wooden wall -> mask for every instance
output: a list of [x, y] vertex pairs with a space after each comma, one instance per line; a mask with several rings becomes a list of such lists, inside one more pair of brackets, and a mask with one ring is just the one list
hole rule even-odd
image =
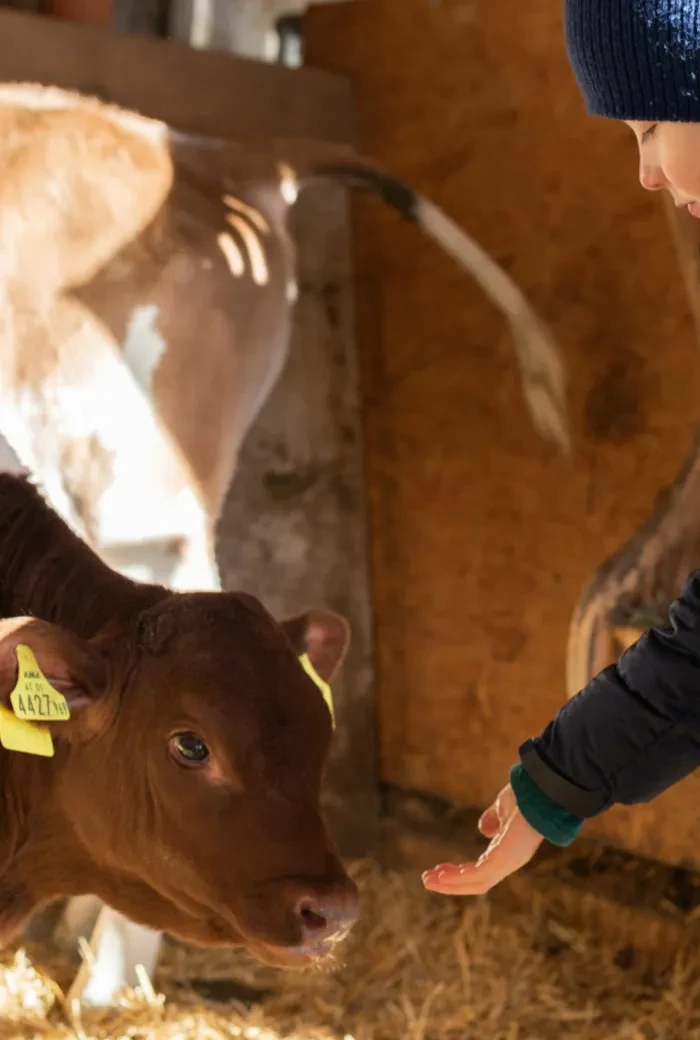
[[[700, 409], [700, 387], [692, 324], [659, 200], [638, 188], [634, 144], [629, 130], [586, 116], [565, 58], [558, 0], [526, 4], [519, 0], [363, 0], [311, 10], [306, 20], [308, 63], [350, 76], [356, 93], [360, 146], [447, 209], [513, 274], [560, 337], [570, 366], [577, 452], [568, 465], [537, 437], [524, 410], [512, 350], [501, 319], [450, 260], [376, 202], [356, 204], [357, 337], [362, 356], [376, 625], [382, 778], [470, 805], [484, 806], [504, 782], [520, 741], [540, 729], [564, 699], [564, 654], [570, 611], [592, 568], [645, 520], [660, 488], [671, 480], [685, 453]], [[674, 862], [700, 862], [694, 834], [700, 819], [700, 781], [692, 779], [651, 807], [610, 813], [597, 825], [613, 842]]]

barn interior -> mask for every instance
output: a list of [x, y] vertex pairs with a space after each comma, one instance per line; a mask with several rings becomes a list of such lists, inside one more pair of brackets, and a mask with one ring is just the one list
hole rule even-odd
[[[528, 410], [504, 317], [448, 256], [378, 200], [323, 183], [303, 193], [292, 215], [300, 272], [291, 349], [284, 371], [247, 436], [218, 528], [218, 559], [223, 587], [249, 589], [280, 615], [318, 601], [352, 620], [354, 647], [335, 693], [339, 728], [324, 795], [331, 828], [363, 892], [361, 921], [337, 964], [301, 974], [265, 968], [241, 953], [195, 949], [166, 937], [157, 970], [123, 992], [115, 1005], [94, 1008], [68, 996], [86, 944], [68, 954], [45, 937], [24, 938], [4, 954], [0, 982], [0, 1035], [15, 1038], [240, 1038], [260, 1040], [676, 1040], [700, 1036], [700, 779], [693, 775], [651, 804], [604, 813], [568, 851], [545, 847], [532, 864], [484, 897], [461, 900], [428, 895], [420, 884], [420, 871], [442, 861], [466, 861], [484, 849], [475, 822], [503, 784], [521, 742], [541, 730], [567, 697], [567, 656], [582, 588], [591, 580], [608, 641], [595, 647], [602, 667], [642, 621], [665, 610], [697, 556], [694, 484], [700, 300], [696, 229], [634, 183], [634, 142], [622, 128], [586, 116], [565, 56], [559, 0], [486, 4], [473, 0], [139, 0], [16, 0], [0, 4], [0, 82], [38, 82], [99, 96], [189, 130], [234, 138], [295, 137], [352, 145], [445, 209], [512, 278], [548, 325], [566, 363], [570, 451], [540, 435]], [[612, 586], [600, 567], [611, 556], [619, 563]], [[636, 537], [645, 547], [644, 563], [628, 544]]]

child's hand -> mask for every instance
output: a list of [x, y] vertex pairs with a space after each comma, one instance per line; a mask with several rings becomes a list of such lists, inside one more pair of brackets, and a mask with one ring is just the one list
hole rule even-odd
[[424, 873], [423, 882], [426, 889], [446, 895], [474, 895], [483, 894], [527, 863], [537, 850], [543, 839], [527, 822], [518, 809], [513, 789], [508, 785], [501, 792], [493, 805], [484, 813], [479, 821], [479, 829], [484, 836], [492, 840], [484, 853], [477, 862], [462, 865], [444, 864]]

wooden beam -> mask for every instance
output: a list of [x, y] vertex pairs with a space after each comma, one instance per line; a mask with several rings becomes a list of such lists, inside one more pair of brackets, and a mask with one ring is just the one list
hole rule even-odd
[[92, 94], [192, 132], [239, 139], [266, 136], [306, 136], [336, 142], [352, 141], [353, 127], [350, 87], [344, 79], [311, 68], [293, 70], [249, 61], [210, 51], [197, 51], [179, 43], [143, 36], [118, 36], [101, 28], [4, 9], [0, 11], [0, 79], [4, 81], [34, 81]]

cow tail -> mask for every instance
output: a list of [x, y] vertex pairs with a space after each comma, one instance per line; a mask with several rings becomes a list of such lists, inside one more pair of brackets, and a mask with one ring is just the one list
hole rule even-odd
[[535, 426], [543, 437], [557, 444], [564, 454], [570, 454], [571, 444], [566, 387], [566, 367], [560, 350], [553, 336], [514, 281], [482, 247], [439, 207], [401, 181], [370, 162], [349, 158], [317, 158], [302, 174], [302, 183], [309, 184], [316, 180], [330, 180], [377, 194], [405, 220], [416, 225], [476, 281], [485, 294], [504, 315], [510, 325], [521, 375], [523, 394]]

